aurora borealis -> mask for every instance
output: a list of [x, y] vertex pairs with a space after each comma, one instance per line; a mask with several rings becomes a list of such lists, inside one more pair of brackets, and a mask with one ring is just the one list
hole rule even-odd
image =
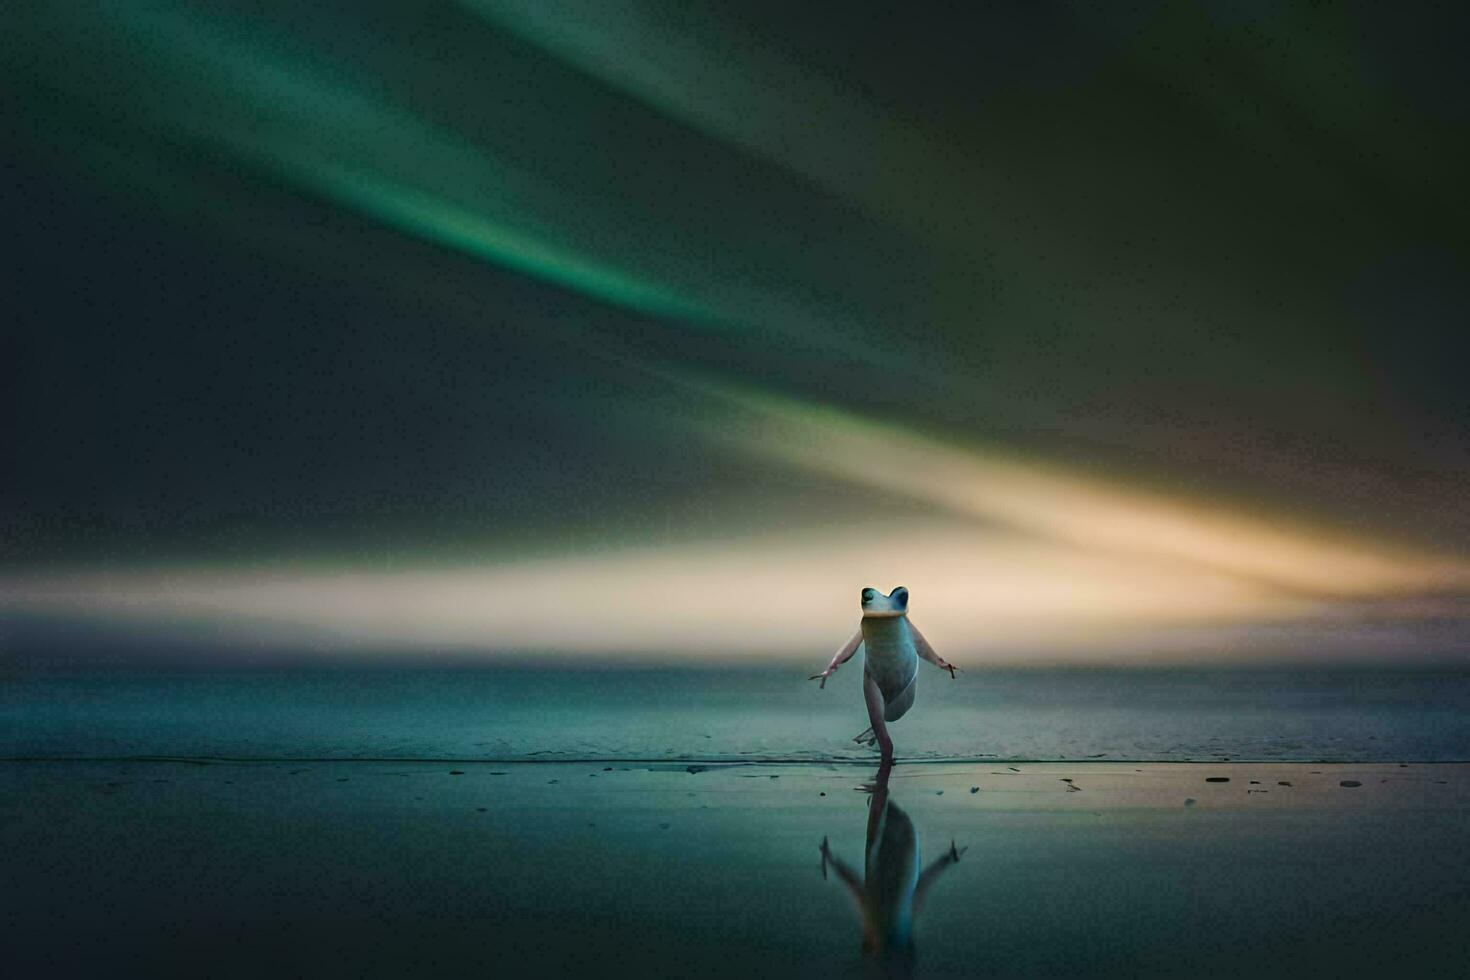
[[45, 624], [82, 617], [120, 635], [188, 628], [225, 641], [659, 656], [826, 656], [863, 585], [912, 587], [916, 620], [968, 658], [1286, 657], [1410, 660], [1470, 654], [1470, 388], [1464, 383], [1469, 74], [1457, 49], [1467, 15], [1428, 7], [1412, 17], [1371, 5], [1031, 4], [898, 7], [467, 2], [426, 4], [22, 4], [1, 14], [12, 285], [3, 354], [5, 479], [0, 487], [0, 616]]

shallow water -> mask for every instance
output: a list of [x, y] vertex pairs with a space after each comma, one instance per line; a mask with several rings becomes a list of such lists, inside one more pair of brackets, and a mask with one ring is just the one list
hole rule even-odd
[[[1015, 670], [922, 675], [917, 707], [893, 728], [901, 756], [995, 761], [932, 761], [895, 768], [886, 798], [855, 789], [874, 775], [849, 737], [866, 726], [855, 669], [819, 690], [799, 667], [571, 670], [555, 665], [473, 669], [409, 668], [14, 674], [0, 684], [0, 781], [0, 919], [19, 975], [187, 976], [485, 974], [516, 976], [1085, 976], [1455, 974], [1470, 951], [1470, 850], [1464, 848], [1470, 767], [1416, 762], [1470, 758], [1470, 672]], [[1207, 760], [1205, 764], [1123, 763], [1121, 759]], [[1280, 761], [1354, 758], [1351, 766]]]
[[[1467, 766], [1360, 767], [1236, 763], [1138, 768], [1100, 762], [1023, 766], [935, 763], [894, 769], [878, 833], [870, 822], [876, 798], [855, 788], [873, 775], [866, 767], [816, 764], [739, 766], [694, 772], [672, 765], [323, 762], [319, 764], [135, 762], [0, 762], [0, 838], [8, 855], [0, 887], [9, 965], [20, 976], [395, 976], [427, 974], [517, 976], [1154, 976], [1459, 975], [1470, 950], [1470, 851], [1464, 848]], [[865, 945], [860, 902], [913, 899], [904, 869], [935, 869], [913, 916], [909, 944]]]
[[[13, 676], [0, 680], [0, 757], [212, 756], [257, 758], [744, 759], [869, 759], [873, 752], [850, 741], [867, 723], [860, 691], [860, 665], [843, 669], [822, 691], [805, 676], [820, 666], [768, 665], [745, 668], [578, 668], [551, 663], [543, 667], [321, 669], [290, 671], [133, 672]], [[1111, 759], [1191, 760], [1260, 759], [1439, 761], [1470, 759], [1470, 670], [1374, 670], [974, 669], [953, 680], [936, 669], [921, 673], [916, 708], [892, 727], [900, 758]]]

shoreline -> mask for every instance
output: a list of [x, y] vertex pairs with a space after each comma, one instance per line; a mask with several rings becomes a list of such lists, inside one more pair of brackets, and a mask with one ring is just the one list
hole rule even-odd
[[[518, 801], [559, 807], [568, 791], [596, 794], [597, 801], [582, 803], [605, 809], [631, 796], [680, 793], [690, 797], [761, 796], [790, 807], [801, 807], [807, 797], [860, 783], [878, 769], [876, 762], [847, 761], [739, 762], [672, 760], [532, 760], [280, 758], [234, 759], [132, 757], [0, 760], [0, 784], [7, 784], [16, 811], [32, 792], [53, 798], [96, 790], [111, 796], [126, 788], [157, 784], [192, 788], [200, 799], [227, 804], [240, 786], [264, 796], [288, 792], [293, 797], [325, 776], [337, 787], [350, 782], [358, 801], [369, 806], [394, 806], [402, 778], [434, 793], [443, 804], [480, 787], [502, 801], [508, 791]], [[987, 760], [982, 762], [926, 761], [895, 763], [891, 775], [895, 793], [961, 797], [981, 808], [1096, 809], [1248, 806], [1254, 809], [1451, 809], [1470, 808], [1470, 763], [1293, 762], [1269, 761], [1189, 762]], [[188, 805], [190, 801], [171, 792], [171, 805]]]
[[[200, 765], [270, 763], [346, 763], [508, 765], [579, 765], [608, 764], [627, 766], [699, 765], [708, 769], [750, 766], [828, 766], [877, 767], [878, 759], [777, 757], [740, 759], [718, 756], [629, 757], [607, 756], [530, 758], [523, 756], [493, 757], [424, 756], [277, 756], [173, 755], [141, 754], [137, 755], [37, 756], [0, 757], [0, 765], [46, 763], [113, 763], [150, 762]], [[895, 759], [894, 766], [967, 765], [1125, 765], [1170, 766], [1233, 765], [1426, 766], [1470, 766], [1470, 759], [1402, 759], [1398, 760], [1245, 758], [1187, 759], [1115, 758], [940, 757], [930, 758]]]

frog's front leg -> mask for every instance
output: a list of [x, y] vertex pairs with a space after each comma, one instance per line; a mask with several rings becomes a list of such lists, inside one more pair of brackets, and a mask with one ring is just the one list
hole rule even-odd
[[826, 680], [844, 663], [852, 658], [862, 644], [863, 635], [860, 627], [854, 634], [836, 653], [825, 670], [819, 674], [811, 675], [810, 679], [820, 679], [819, 687], [824, 689]]
[[919, 656], [948, 672], [952, 679], [959, 668], [941, 658], [910, 619], [908, 626], [917, 652]]
[[820, 849], [822, 860], [822, 870], [823, 878], [827, 879], [827, 869], [830, 865], [836, 872], [839, 878], [843, 882], [858, 908], [860, 914], [864, 913], [863, 890], [863, 882], [852, 868], [831, 852], [827, 838], [824, 836]]
[[865, 672], [864, 679], [864, 695], [872, 727], [872, 732], [879, 745], [883, 765], [891, 765], [893, 761], [893, 742], [888, 733], [884, 716], [885, 704], [884, 696], [873, 677]]
[[915, 890], [913, 904], [913, 913], [916, 917], [921, 910], [928, 890], [944, 871], [959, 861], [961, 856], [968, 848], [957, 848], [952, 839], [950, 850], [936, 860], [920, 874]]

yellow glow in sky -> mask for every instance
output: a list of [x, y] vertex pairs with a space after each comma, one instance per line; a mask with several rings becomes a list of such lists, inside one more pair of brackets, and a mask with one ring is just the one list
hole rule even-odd
[[906, 585], [913, 591], [912, 615], [936, 646], [971, 659], [1032, 650], [1039, 658], [1168, 653], [1183, 631], [1205, 629], [1211, 637], [1245, 636], [1258, 625], [1341, 628], [1343, 603], [1399, 601], [1394, 617], [1437, 616], [1469, 580], [1464, 561], [1340, 536], [1326, 536], [1262, 518], [1136, 492], [1046, 467], [935, 443], [908, 432], [791, 402], [726, 392], [748, 424], [711, 426], [709, 438], [732, 440], [746, 451], [938, 506], [929, 517], [669, 545], [421, 570], [160, 569], [108, 576], [90, 573], [21, 576], [0, 585], [0, 604], [16, 608], [151, 621], [213, 622], [246, 636], [258, 632], [359, 645], [652, 655], [694, 659], [732, 655], [823, 657], [856, 627], [860, 588]]

